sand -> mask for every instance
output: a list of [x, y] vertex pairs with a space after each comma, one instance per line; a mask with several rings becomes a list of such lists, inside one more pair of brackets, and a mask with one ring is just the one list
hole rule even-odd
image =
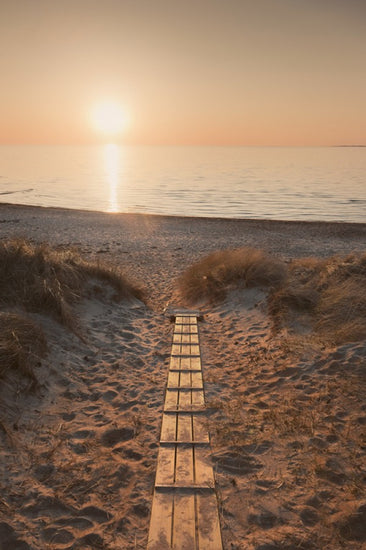
[[[26, 392], [20, 380], [5, 380], [0, 388], [1, 493], [0, 498], [0, 549], [142, 549], [146, 546], [172, 330], [168, 313], [173, 305], [184, 305], [177, 289], [177, 279], [187, 266], [213, 250], [252, 245], [286, 259], [309, 256], [323, 257], [366, 250], [366, 224], [283, 222], [270, 221], [185, 218], [126, 214], [120, 215], [0, 204], [0, 238], [22, 237], [62, 247], [76, 247], [84, 256], [119, 265], [128, 277], [145, 288], [147, 301], [116, 304], [107, 297], [82, 301], [76, 310], [84, 331], [84, 342], [49, 318], [33, 315], [45, 327], [50, 351], [36, 371], [42, 386], [35, 392]], [[266, 293], [259, 289], [232, 292], [221, 305], [200, 304], [205, 317], [200, 326], [206, 396], [209, 409], [208, 423], [211, 435], [224, 549], [274, 550], [363, 548], [366, 541], [365, 448], [366, 407], [364, 403], [366, 342], [358, 342], [329, 349], [286, 333], [273, 335], [266, 307]]]

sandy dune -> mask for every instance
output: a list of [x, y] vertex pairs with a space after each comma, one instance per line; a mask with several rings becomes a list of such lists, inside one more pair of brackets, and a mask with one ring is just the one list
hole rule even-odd
[[[147, 306], [139, 302], [115, 304], [108, 297], [84, 301], [77, 310], [84, 333], [84, 342], [46, 317], [34, 316], [44, 327], [49, 343], [49, 353], [36, 372], [42, 387], [35, 393], [25, 393], [20, 380], [6, 380], [0, 388], [0, 442], [1, 446], [0, 549], [13, 550], [89, 549], [128, 550], [146, 547], [163, 400], [168, 368], [172, 328], [164, 308], [183, 303], [177, 290], [177, 278], [187, 266], [215, 249], [244, 246], [260, 247], [286, 259], [309, 255], [322, 256], [366, 250], [366, 225], [201, 219], [108, 214], [0, 205], [0, 238], [24, 236], [36, 242], [47, 241], [56, 246], [77, 247], [84, 256], [118, 264], [130, 278], [146, 289]], [[365, 454], [366, 408], [364, 404], [366, 345], [362, 341], [330, 349], [296, 340], [285, 331], [274, 336], [267, 313], [265, 292], [258, 289], [232, 292], [222, 304], [201, 306], [206, 320], [200, 325], [206, 395], [210, 410], [209, 420], [225, 550], [361, 549], [366, 542]]]

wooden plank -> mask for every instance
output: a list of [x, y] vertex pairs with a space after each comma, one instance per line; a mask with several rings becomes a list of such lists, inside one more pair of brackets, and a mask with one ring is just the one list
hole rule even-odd
[[191, 358], [190, 359], [190, 368], [194, 370], [201, 370], [201, 358], [199, 357], [193, 357]]
[[193, 388], [203, 388], [203, 384], [202, 373], [200, 372], [191, 372], [191, 384]]
[[215, 483], [214, 480], [213, 469], [209, 459], [209, 453], [207, 448], [201, 447], [195, 447], [194, 452], [195, 482], [201, 485], [205, 485], [209, 487], [214, 487]]
[[172, 494], [154, 492], [150, 524], [149, 537], [148, 539], [147, 550], [171, 550], [172, 536], [173, 505], [174, 495]]
[[193, 437], [192, 424], [192, 416], [190, 415], [178, 415], [177, 422], [177, 439], [180, 441], [192, 441]]
[[182, 495], [176, 494], [174, 497], [174, 507], [173, 530], [173, 542], [172, 546], [173, 550], [197, 550], [196, 539], [195, 501], [195, 495]]
[[170, 359], [170, 369], [180, 369], [181, 367], [181, 358], [179, 357], [175, 357], [171, 356]]
[[195, 390], [197, 391], [192, 391], [191, 396], [192, 394], [192, 405], [197, 407], [202, 406], [203, 408], [204, 404], [204, 395], [203, 390]]
[[190, 391], [180, 391], [179, 394], [179, 409], [188, 410], [192, 409], [192, 392]]
[[190, 372], [181, 372], [180, 375], [180, 387], [186, 388], [190, 388], [191, 386], [191, 377], [192, 373]]
[[171, 390], [167, 389], [166, 393], [165, 404], [165, 408], [173, 409], [173, 408], [177, 406], [178, 402], [178, 397], [179, 395], [177, 390]]
[[190, 347], [190, 355], [200, 355], [200, 352], [199, 345], [195, 344], [191, 344]]
[[193, 344], [198, 345], [199, 343], [198, 333], [194, 334], [187, 332], [183, 332], [185, 333], [174, 333], [173, 336], [173, 343], [180, 344], [178, 343], [185, 344]]
[[184, 357], [180, 358], [180, 369], [183, 370], [190, 370], [191, 368], [191, 358], [189, 357]]
[[181, 327], [183, 333], [187, 333], [194, 334], [192, 333], [198, 334], [198, 329], [197, 325], [177, 325]]
[[179, 360], [180, 361], [176, 361], [174, 366], [169, 367], [172, 370], [179, 370], [200, 371], [201, 369], [201, 364], [200, 357], [198, 356], [178, 356], [174, 358]]
[[159, 449], [157, 469], [156, 480], [156, 484], [173, 484], [175, 475], [175, 447], [160, 447]]
[[182, 315], [177, 315], [175, 319], [175, 325], [180, 325], [185, 324], [189, 325], [193, 324], [197, 324], [197, 320], [196, 316]]
[[189, 485], [194, 483], [194, 477], [193, 446], [178, 446], [176, 449], [176, 455], [175, 482], [180, 483], [185, 485]]
[[161, 434], [161, 440], [166, 441], [172, 441], [172, 442], [176, 440], [177, 430], [177, 415], [169, 415], [163, 414]]
[[217, 501], [215, 493], [210, 494], [208, 493], [202, 494], [198, 493], [196, 497], [197, 509], [198, 533], [198, 538], [199, 550], [223, 550], [219, 520]]
[[174, 344], [173, 342], [171, 352], [172, 357], [173, 356], [182, 355], [181, 349], [181, 345], [179, 344]]
[[199, 416], [194, 415], [193, 418], [193, 439], [196, 441], [205, 441], [209, 442], [209, 437], [205, 419]]
[[168, 378], [168, 388], [175, 387], [179, 387], [180, 385], [180, 373], [176, 371], [169, 371]]

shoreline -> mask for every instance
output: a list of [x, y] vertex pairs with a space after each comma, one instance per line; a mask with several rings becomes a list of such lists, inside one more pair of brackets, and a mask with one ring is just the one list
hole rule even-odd
[[138, 212], [107, 212], [98, 210], [48, 206], [30, 205], [19, 203], [14, 203], [0, 202], [0, 213], [3, 208], [25, 209], [56, 212], [72, 213], [96, 215], [116, 217], [140, 217], [168, 219], [209, 221], [210, 220], [226, 222], [263, 223], [286, 224], [303, 224], [338, 225], [361, 226], [366, 226], [366, 222], [354, 222], [338, 220], [292, 220], [282, 219], [260, 218], [249, 218], [210, 216], [193, 216], [187, 215], [165, 214]]

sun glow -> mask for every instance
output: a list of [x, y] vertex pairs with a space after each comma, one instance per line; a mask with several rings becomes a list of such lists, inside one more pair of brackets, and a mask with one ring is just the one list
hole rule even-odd
[[126, 130], [128, 123], [128, 118], [126, 113], [118, 103], [110, 100], [108, 101], [104, 101], [97, 104], [93, 108], [91, 117], [93, 126], [95, 130], [107, 136], [116, 136], [121, 134]]

